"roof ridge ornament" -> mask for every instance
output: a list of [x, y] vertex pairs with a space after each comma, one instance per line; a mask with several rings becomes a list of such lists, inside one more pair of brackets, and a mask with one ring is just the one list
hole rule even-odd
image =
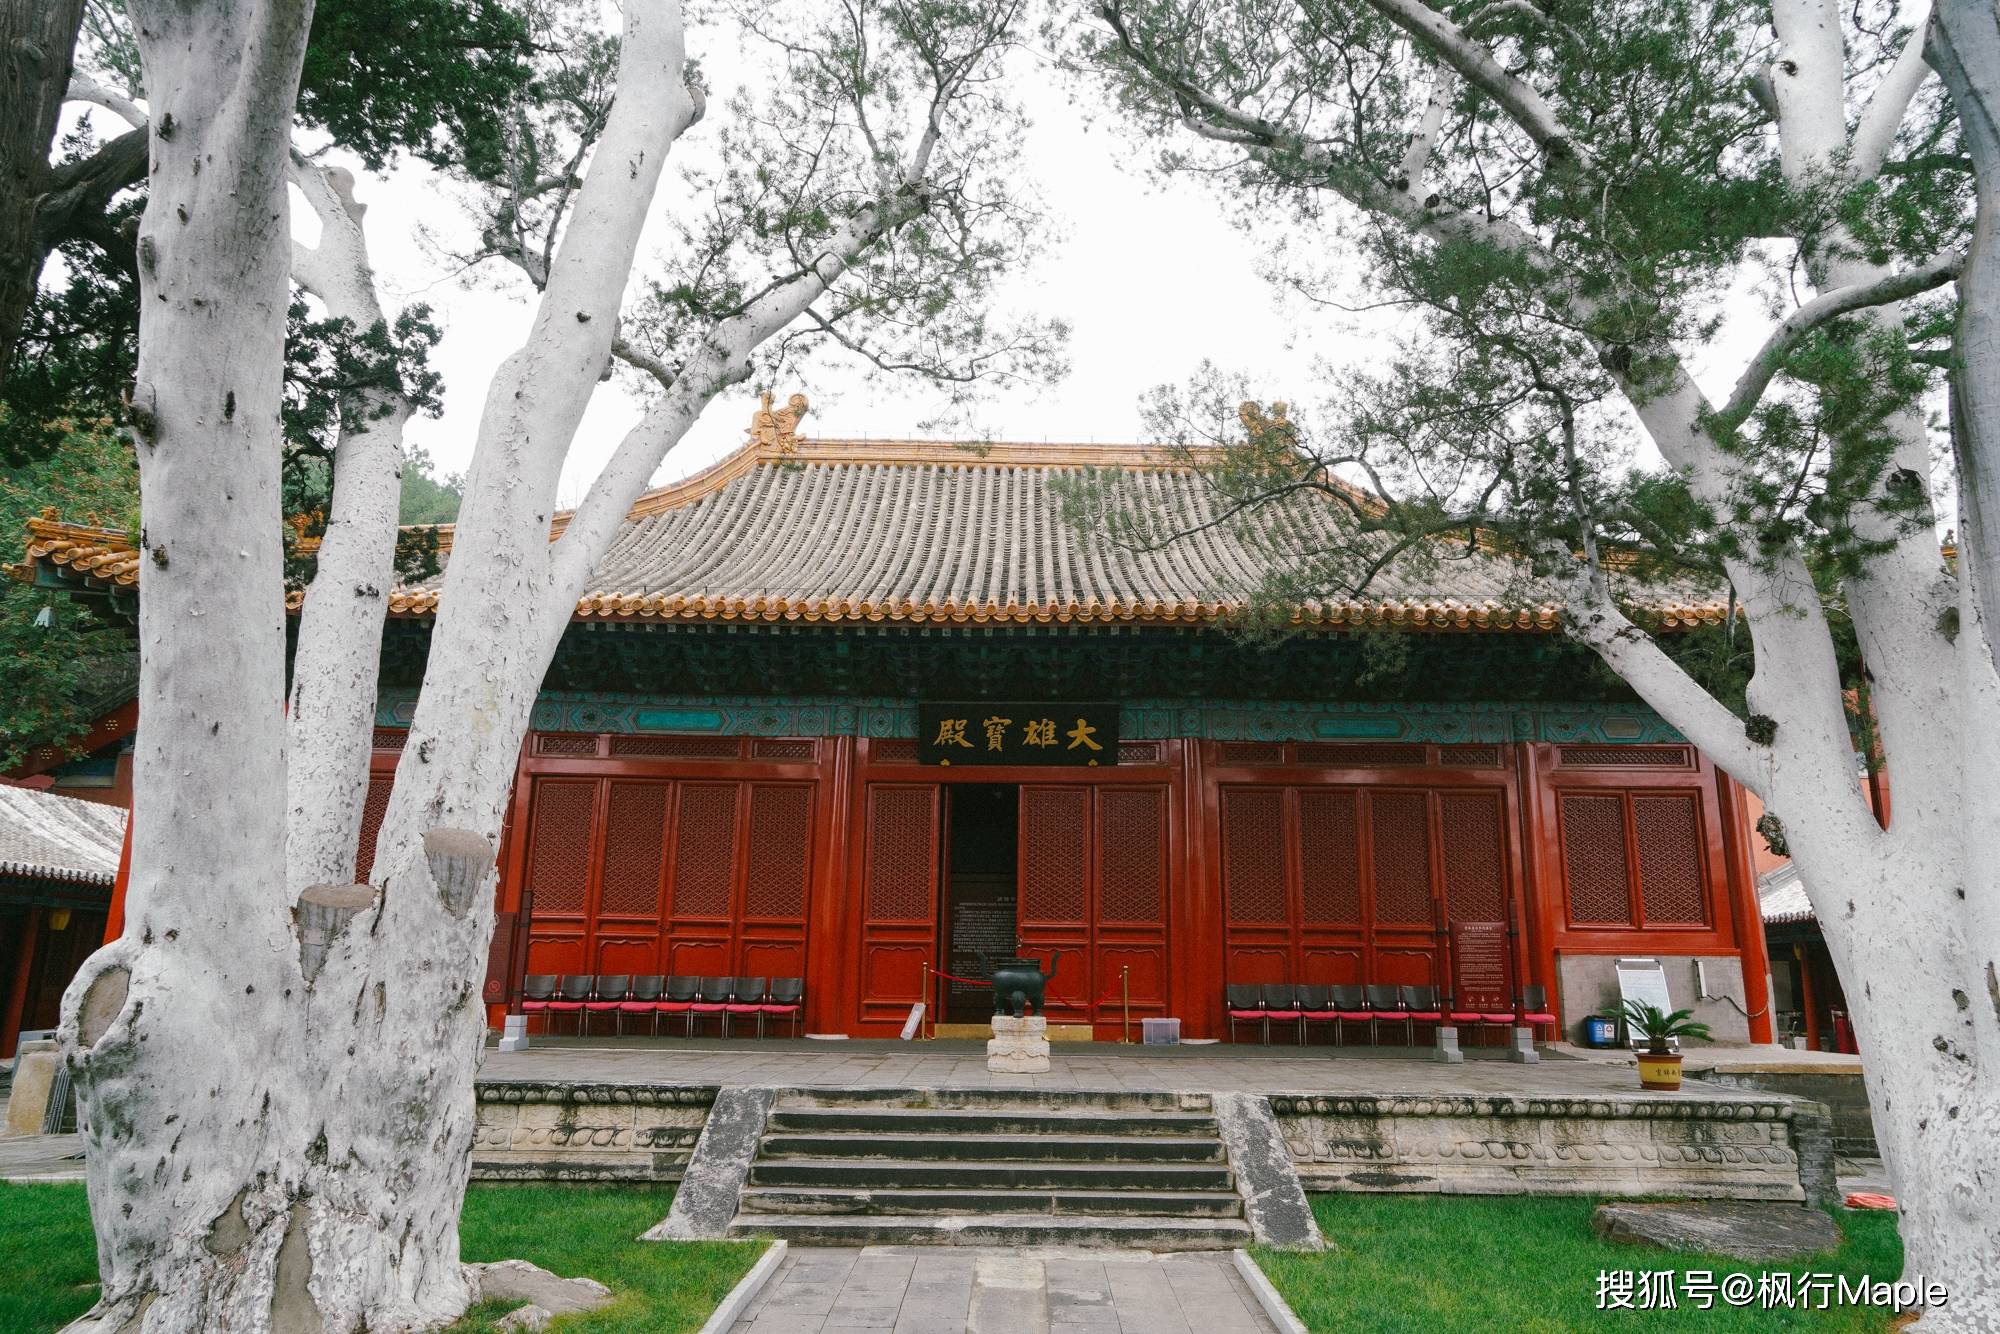
[[747, 434], [761, 450], [770, 450], [782, 455], [791, 455], [800, 443], [797, 431], [799, 423], [809, 409], [808, 398], [802, 393], [791, 394], [784, 408], [773, 409], [773, 394], [767, 389], [760, 394], [760, 407], [753, 415]]

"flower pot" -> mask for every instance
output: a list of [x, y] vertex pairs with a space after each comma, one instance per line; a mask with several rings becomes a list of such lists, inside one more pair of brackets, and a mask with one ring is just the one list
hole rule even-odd
[[1678, 1053], [1656, 1053], [1642, 1051], [1637, 1054], [1637, 1063], [1642, 1089], [1660, 1091], [1678, 1091], [1682, 1084], [1682, 1055]]

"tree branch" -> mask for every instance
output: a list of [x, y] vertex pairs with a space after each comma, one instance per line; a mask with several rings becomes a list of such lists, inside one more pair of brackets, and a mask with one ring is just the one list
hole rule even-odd
[[1793, 349], [1809, 334], [1837, 318], [1862, 309], [1897, 302], [1954, 281], [1965, 264], [1965, 252], [1959, 251], [1937, 257], [1914, 269], [1823, 293], [1794, 310], [1774, 329], [1739, 378], [1728, 401], [1714, 417], [1727, 430], [1735, 430], [1751, 413]]

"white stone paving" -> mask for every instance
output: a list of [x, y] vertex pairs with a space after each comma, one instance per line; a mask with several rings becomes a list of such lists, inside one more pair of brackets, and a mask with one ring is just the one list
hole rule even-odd
[[792, 1247], [778, 1271], [733, 1328], [732, 1334], [1073, 1334], [1277, 1334], [1225, 1252], [1155, 1253], [1044, 1248], [1012, 1249], [893, 1247], [841, 1248]]

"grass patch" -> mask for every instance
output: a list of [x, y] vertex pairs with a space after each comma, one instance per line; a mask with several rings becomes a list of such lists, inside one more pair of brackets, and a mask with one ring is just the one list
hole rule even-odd
[[[634, 1239], [667, 1214], [673, 1188], [492, 1183], [470, 1188], [460, 1229], [464, 1260], [524, 1259], [564, 1276], [588, 1275], [612, 1287], [615, 1300], [601, 1311], [557, 1323], [566, 1334], [632, 1334], [696, 1330], [761, 1254], [765, 1243], [645, 1243]], [[96, 1257], [84, 1188], [76, 1184], [0, 1184], [0, 1226], [6, 1240], [0, 1247], [0, 1330], [29, 1334], [54, 1331], [89, 1309], [96, 1299]], [[482, 1334], [509, 1311], [508, 1304], [490, 1303], [474, 1309], [457, 1329]]]
[[98, 1277], [95, 1243], [83, 1187], [79, 1184], [20, 1184], [0, 1182], [0, 1330], [29, 1332], [54, 1331], [86, 1312], [96, 1302]]
[[1719, 1295], [1712, 1310], [1695, 1309], [1676, 1280], [1677, 1310], [1599, 1312], [1597, 1308], [1598, 1274], [1605, 1270], [1712, 1270], [1718, 1284], [1728, 1272], [1758, 1276], [1770, 1269], [1894, 1279], [1901, 1271], [1902, 1255], [1893, 1212], [1838, 1213], [1844, 1241], [1836, 1252], [1787, 1265], [1751, 1263], [1609, 1243], [1596, 1238], [1589, 1221], [1597, 1200], [1583, 1198], [1320, 1194], [1309, 1198], [1323, 1233], [1339, 1248], [1315, 1255], [1256, 1249], [1256, 1260], [1310, 1330], [1396, 1334], [1433, 1334], [1437, 1331], [1505, 1330], [1539, 1334], [1618, 1328], [1764, 1332], [1786, 1330], [1877, 1332], [1889, 1329], [1892, 1313], [1881, 1309], [1775, 1310], [1724, 1307]]

